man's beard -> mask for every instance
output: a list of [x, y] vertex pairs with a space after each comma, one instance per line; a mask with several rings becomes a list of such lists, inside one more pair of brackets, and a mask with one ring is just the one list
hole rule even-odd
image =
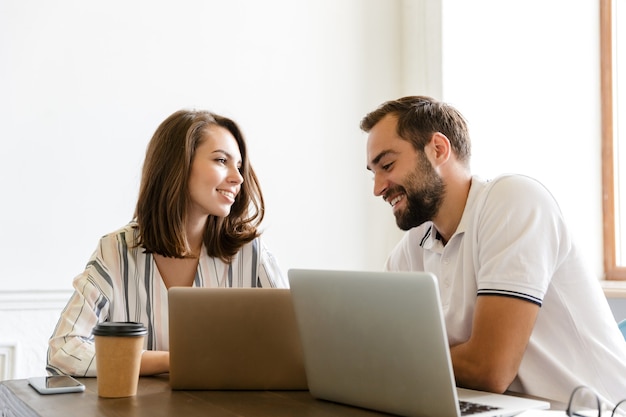
[[407, 176], [404, 189], [405, 195], [405, 209], [395, 212], [396, 222], [399, 228], [405, 231], [422, 224], [433, 219], [437, 213], [441, 205], [445, 191], [445, 185], [440, 177], [431, 166], [428, 160], [425, 157], [421, 162], [420, 166], [424, 168], [415, 170]]

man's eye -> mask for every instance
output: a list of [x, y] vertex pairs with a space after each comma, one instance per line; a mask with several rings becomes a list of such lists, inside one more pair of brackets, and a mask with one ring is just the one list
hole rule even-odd
[[393, 164], [394, 163], [387, 163], [389, 164], [385, 164], [380, 167], [385, 171], [389, 171]]

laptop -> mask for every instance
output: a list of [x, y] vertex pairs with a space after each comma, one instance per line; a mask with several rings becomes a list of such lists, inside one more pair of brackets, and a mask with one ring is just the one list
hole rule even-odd
[[457, 417], [471, 413], [460, 414], [468, 405], [481, 404], [479, 416], [508, 416], [530, 409], [549, 409], [549, 403], [537, 400], [456, 388], [436, 277], [429, 273], [337, 271], [290, 269], [288, 275], [304, 352], [305, 366], [310, 393], [316, 398], [404, 416], [445, 417]]
[[306, 390], [308, 386], [304, 367], [303, 354], [289, 289], [265, 288], [205, 288], [173, 287], [168, 290], [169, 313], [170, 385], [172, 389], [197, 390]]

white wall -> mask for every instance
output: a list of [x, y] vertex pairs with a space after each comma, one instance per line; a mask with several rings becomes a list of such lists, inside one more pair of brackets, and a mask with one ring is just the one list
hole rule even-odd
[[100, 4], [76, 1], [6, 0], [0, 6], [0, 92], [0, 119], [3, 147], [0, 157], [0, 175], [5, 203], [0, 221], [3, 238], [0, 268], [3, 289], [56, 289], [69, 287], [74, 276], [81, 271], [101, 235], [124, 225], [132, 217], [145, 147], [157, 125], [169, 114], [182, 107], [207, 108], [232, 117], [240, 123], [249, 141], [252, 160], [261, 179], [267, 202], [266, 241], [285, 269], [294, 266], [380, 269], [386, 251], [367, 230], [367, 206], [377, 203], [369, 192], [370, 182], [365, 169], [364, 138], [358, 128], [360, 117], [377, 103], [397, 93], [397, 51], [385, 46], [398, 44], [396, 3], [383, 1], [196, 1], [113, 1]]
[[[596, 1], [530, 0], [505, 2], [480, 0], [301, 0], [249, 0], [113, 1], [98, 3], [64, 0], [3, 0], [0, 5], [0, 173], [3, 206], [0, 225], [0, 380], [3, 348], [20, 359], [7, 376], [19, 378], [42, 372], [45, 343], [74, 276], [81, 271], [101, 235], [127, 223], [133, 212], [145, 146], [159, 122], [180, 107], [206, 108], [232, 117], [240, 123], [248, 139], [252, 161], [262, 181], [267, 204], [266, 241], [284, 268], [303, 267], [380, 269], [388, 251], [400, 236], [387, 205], [371, 196], [372, 179], [365, 169], [365, 136], [357, 129], [361, 116], [385, 100], [408, 94], [428, 94], [452, 102], [469, 118], [474, 140], [474, 171], [488, 177], [502, 171], [520, 171], [538, 177], [552, 189], [588, 253], [598, 278], [601, 274], [600, 145], [598, 71], [598, 13]], [[41, 298], [51, 300], [43, 310], [35, 307]]]

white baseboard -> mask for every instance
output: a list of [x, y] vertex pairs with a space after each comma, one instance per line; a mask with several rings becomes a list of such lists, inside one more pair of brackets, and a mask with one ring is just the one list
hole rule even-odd
[[17, 344], [10, 344], [6, 343], [4, 344], [0, 344], [0, 381], [5, 380], [13, 379], [15, 377], [16, 361]]
[[72, 289], [66, 290], [36, 290], [0, 291], [0, 381], [5, 380], [45, 374], [45, 362], [47, 346], [47, 341], [61, 312], [66, 305], [72, 294]]

